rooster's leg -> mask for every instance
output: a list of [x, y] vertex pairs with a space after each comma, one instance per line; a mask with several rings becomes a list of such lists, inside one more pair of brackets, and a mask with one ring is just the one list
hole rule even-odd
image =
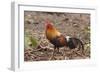
[[57, 48], [57, 53], [59, 53], [59, 48]]
[[50, 59], [50, 60], [54, 59], [54, 58], [56, 47], [54, 47], [53, 53]]
[[63, 56], [63, 54], [59, 49], [59, 47], [57, 47], [57, 54], [59, 54]]

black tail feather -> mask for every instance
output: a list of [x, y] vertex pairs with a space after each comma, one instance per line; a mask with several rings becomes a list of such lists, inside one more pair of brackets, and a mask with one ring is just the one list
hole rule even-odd
[[84, 45], [82, 41], [78, 39], [79, 45], [79, 49], [78, 47], [79, 51], [81, 48], [83, 55], [84, 53]]
[[80, 46], [78, 48], [78, 50], [82, 49], [82, 53], [84, 54], [84, 47], [83, 43], [80, 39], [76, 38], [69, 38], [68, 42], [67, 40], [67, 45], [70, 49], [74, 49], [78, 47], [76, 46]]

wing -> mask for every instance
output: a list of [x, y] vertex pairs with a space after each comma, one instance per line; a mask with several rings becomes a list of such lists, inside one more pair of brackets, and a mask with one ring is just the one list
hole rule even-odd
[[61, 36], [58, 36], [54, 38], [51, 40], [50, 41], [54, 46], [58, 47], [62, 47], [66, 45], [66, 39], [63, 35], [59, 35]]

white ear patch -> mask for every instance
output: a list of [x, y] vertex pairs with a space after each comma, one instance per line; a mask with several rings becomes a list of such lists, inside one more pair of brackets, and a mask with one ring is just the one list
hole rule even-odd
[[67, 41], [71, 40], [70, 39], [70, 36], [66, 36]]

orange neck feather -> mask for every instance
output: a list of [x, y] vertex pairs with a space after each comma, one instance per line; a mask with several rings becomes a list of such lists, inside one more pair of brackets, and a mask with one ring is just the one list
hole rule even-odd
[[55, 27], [51, 24], [50, 23], [46, 25], [46, 35], [48, 39], [51, 39], [57, 36], [60, 36], [61, 34], [61, 33], [57, 31]]

